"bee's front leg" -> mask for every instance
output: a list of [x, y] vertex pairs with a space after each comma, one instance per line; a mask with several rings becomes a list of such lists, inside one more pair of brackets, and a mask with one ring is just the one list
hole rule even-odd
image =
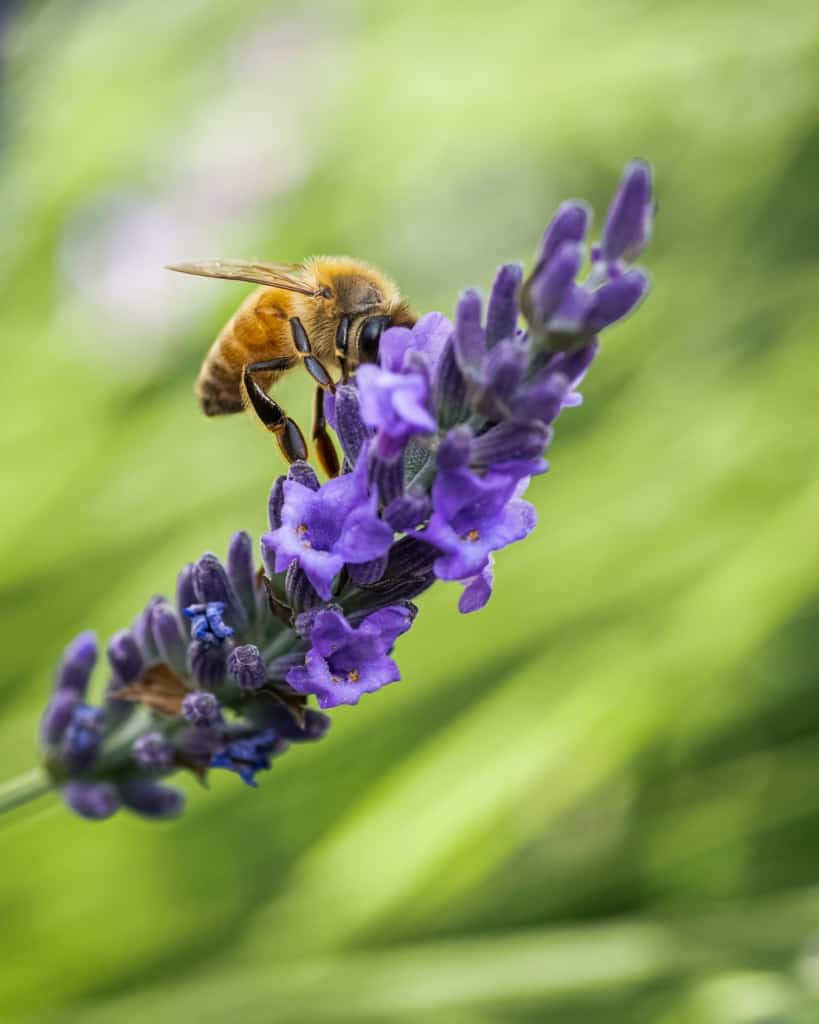
[[242, 381], [248, 404], [264, 427], [274, 435], [281, 453], [288, 463], [307, 459], [307, 446], [303, 435], [296, 422], [287, 416], [281, 406], [265, 392], [253, 378], [254, 373], [283, 372], [295, 366], [295, 360], [291, 357], [283, 357], [277, 359], [245, 365], [243, 370]]
[[314, 355], [306, 330], [298, 317], [293, 317], [289, 320], [294, 345], [306, 369], [314, 379], [320, 387], [331, 391], [335, 391], [335, 386], [329, 373], [323, 364]]

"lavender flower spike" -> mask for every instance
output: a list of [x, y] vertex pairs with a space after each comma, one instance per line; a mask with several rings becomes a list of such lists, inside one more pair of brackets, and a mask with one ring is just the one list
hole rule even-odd
[[178, 576], [175, 603], [153, 596], [130, 630], [119, 631], [108, 644], [109, 679], [102, 708], [87, 704], [87, 690], [98, 653], [94, 634], [83, 633], [66, 650], [42, 724], [42, 753], [46, 777], [73, 811], [86, 819], [104, 819], [122, 808], [158, 821], [181, 813], [184, 795], [157, 782], [177, 771], [190, 771], [203, 781], [211, 770], [229, 770], [250, 786], [292, 744], [322, 738], [330, 720], [317, 709], [352, 704], [402, 678], [393, 652], [397, 639], [413, 625], [417, 610], [411, 602], [441, 578], [461, 584], [458, 610], [465, 614], [480, 610], [491, 597], [496, 557], [506, 546], [524, 539], [536, 526], [535, 508], [522, 498], [532, 475], [546, 471], [545, 454], [562, 411], [580, 403], [576, 387], [599, 356], [603, 333], [638, 306], [648, 290], [648, 274], [630, 265], [649, 241], [654, 207], [650, 167], [638, 160], [628, 166], [607, 215], [601, 242], [591, 250], [591, 269], [584, 273], [591, 211], [579, 200], [562, 204], [543, 236], [534, 267], [526, 279], [517, 263], [500, 268], [485, 307], [478, 292], [468, 288], [457, 302], [454, 324], [441, 313], [427, 313], [411, 328], [394, 326], [382, 334], [378, 362], [361, 366], [323, 400], [325, 415], [344, 448], [343, 474], [322, 484], [311, 466], [297, 461], [272, 485], [266, 510], [270, 527], [261, 542], [264, 573], [255, 568], [248, 534], [233, 534], [226, 566], [212, 553], [184, 567]]

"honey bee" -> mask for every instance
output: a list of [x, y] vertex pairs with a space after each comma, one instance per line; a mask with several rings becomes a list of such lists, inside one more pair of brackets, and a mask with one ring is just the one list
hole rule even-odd
[[339, 475], [339, 457], [327, 431], [324, 410], [324, 392], [333, 392], [337, 381], [346, 381], [360, 363], [377, 362], [381, 333], [390, 325], [412, 326], [416, 320], [393, 282], [380, 271], [364, 262], [345, 257], [320, 257], [294, 265], [222, 260], [191, 261], [171, 265], [168, 269], [188, 274], [248, 282], [263, 286], [249, 295], [224, 327], [206, 356], [196, 382], [196, 393], [203, 411], [208, 417], [249, 410], [275, 438], [282, 455], [289, 462], [307, 458], [307, 446], [301, 429], [267, 392], [285, 374], [301, 364], [317, 383], [313, 408], [312, 437], [319, 462], [329, 477]]

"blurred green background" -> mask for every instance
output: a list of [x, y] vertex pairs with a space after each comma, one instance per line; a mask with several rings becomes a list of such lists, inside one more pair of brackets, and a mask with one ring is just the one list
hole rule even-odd
[[[625, 161], [640, 154], [655, 164], [661, 214], [646, 258], [655, 286], [640, 315], [607, 335], [602, 357], [584, 386], [586, 405], [560, 420], [550, 473], [531, 488], [541, 516], [535, 536], [499, 556], [496, 596], [480, 616], [457, 616], [458, 587], [441, 585], [421, 600], [421, 619], [397, 649], [405, 680], [353, 709], [340, 709], [324, 743], [292, 750], [253, 793], [221, 774], [206, 794], [191, 783], [183, 820], [162, 826], [121, 815], [102, 826], [79, 821], [48, 799], [0, 821], [0, 1020], [19, 1022], [340, 1022], [764, 1024], [819, 1021], [819, 459], [815, 349], [819, 332], [819, 10], [814, 2], [399, 2], [109, 2], [4, 4], [0, 162], [0, 314], [3, 498], [0, 504], [0, 780], [32, 766], [37, 720], [61, 646], [85, 625], [105, 635], [127, 623], [151, 592], [171, 589], [177, 567], [211, 548], [222, 554], [233, 529], [263, 530], [266, 489], [280, 468], [271, 443], [244, 418], [204, 421], [190, 391], [204, 351], [246, 287], [168, 275], [162, 264], [189, 256], [250, 256], [289, 261], [318, 251], [358, 254], [390, 270], [419, 310], [451, 310], [463, 286], [487, 287], [498, 262], [528, 258], [558, 200], [586, 195], [601, 216]], [[296, 376], [281, 388], [288, 409], [306, 414], [311, 388]]]

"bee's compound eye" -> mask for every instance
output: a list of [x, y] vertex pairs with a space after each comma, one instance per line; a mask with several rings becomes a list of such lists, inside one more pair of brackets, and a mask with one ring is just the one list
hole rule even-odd
[[365, 363], [377, 363], [379, 355], [379, 346], [381, 335], [389, 322], [389, 317], [381, 316], [366, 318], [362, 326], [359, 340], [360, 362]]

